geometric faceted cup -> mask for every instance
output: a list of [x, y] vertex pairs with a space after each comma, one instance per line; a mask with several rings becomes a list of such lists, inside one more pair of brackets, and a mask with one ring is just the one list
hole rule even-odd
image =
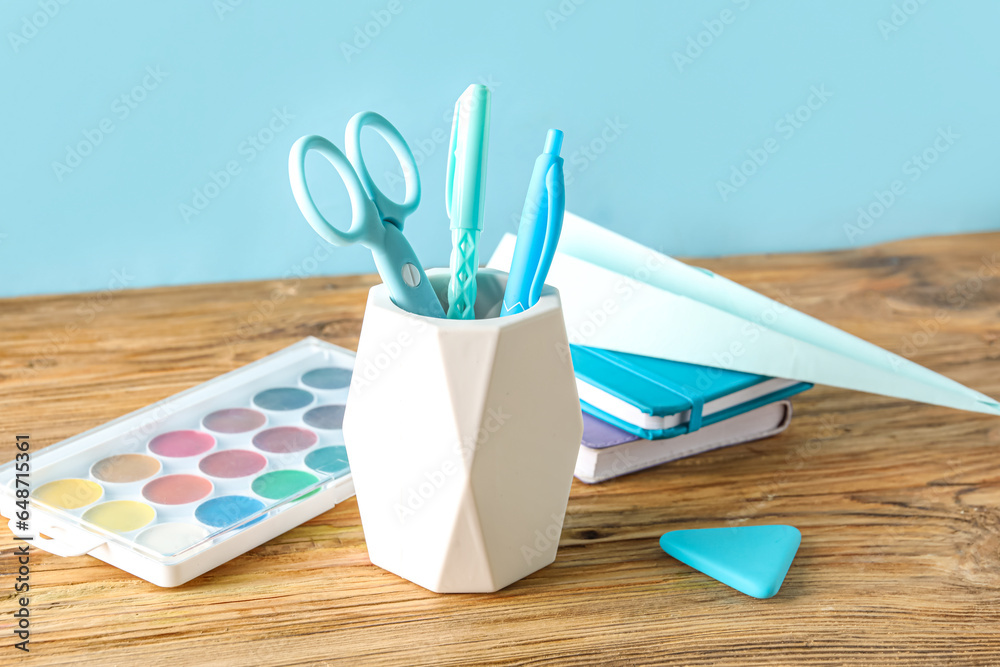
[[[374, 286], [369, 293], [343, 427], [370, 562], [435, 592], [494, 592], [550, 564], [555, 559], [583, 428], [580, 408], [558, 292], [546, 285], [538, 303], [522, 313], [497, 318], [506, 282], [507, 273], [483, 268], [477, 275], [476, 320], [454, 320], [424, 317], [407, 312], [393, 304], [384, 285]], [[448, 272], [439, 268], [427, 274], [441, 301], [446, 301]]]

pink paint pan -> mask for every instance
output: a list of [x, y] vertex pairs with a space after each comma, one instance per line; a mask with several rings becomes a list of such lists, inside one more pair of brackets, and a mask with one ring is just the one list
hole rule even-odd
[[206, 453], [215, 447], [216, 442], [213, 436], [202, 431], [192, 430], [179, 430], [164, 433], [156, 436], [149, 443], [148, 448], [151, 454], [168, 458], [182, 458], [196, 456]]

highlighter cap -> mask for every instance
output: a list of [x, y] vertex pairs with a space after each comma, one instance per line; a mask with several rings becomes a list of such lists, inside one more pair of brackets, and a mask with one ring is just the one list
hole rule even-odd
[[482, 230], [485, 198], [486, 167], [490, 117], [491, 96], [488, 87], [474, 83], [468, 87], [455, 104], [446, 178], [446, 207], [451, 223], [451, 229], [467, 229]]

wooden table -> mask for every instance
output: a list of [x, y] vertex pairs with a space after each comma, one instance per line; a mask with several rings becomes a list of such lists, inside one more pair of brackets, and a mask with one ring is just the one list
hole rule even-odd
[[[369, 564], [354, 499], [177, 589], [161, 589], [90, 557], [63, 558], [32, 551], [30, 662], [41, 664], [397, 664], [735, 664], [818, 663], [1000, 664], [1000, 419], [820, 386], [795, 399], [795, 416], [786, 434], [699, 456], [596, 486], [574, 483], [556, 563], [494, 595], [436, 595]], [[13, 459], [15, 433], [28, 432], [36, 450], [254, 360], [310, 335], [354, 349], [372, 275], [35, 297], [0, 301], [0, 459]], [[711, 269], [993, 396], [1000, 394], [1000, 233], [911, 240], [846, 252], [740, 257], [698, 262]], [[665, 556], [656, 540], [668, 529], [785, 522], [802, 529], [803, 544], [778, 596], [755, 601]], [[17, 664], [11, 629], [15, 542], [3, 529], [0, 664]]]

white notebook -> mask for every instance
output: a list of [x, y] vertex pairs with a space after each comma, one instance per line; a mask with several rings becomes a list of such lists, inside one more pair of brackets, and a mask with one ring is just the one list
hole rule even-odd
[[703, 427], [696, 431], [670, 438], [655, 440], [642, 439], [585, 413], [583, 441], [580, 448], [574, 476], [586, 483], [596, 483], [671, 461], [714, 449], [764, 438], [782, 432], [790, 423], [792, 409], [790, 401], [779, 401]]

